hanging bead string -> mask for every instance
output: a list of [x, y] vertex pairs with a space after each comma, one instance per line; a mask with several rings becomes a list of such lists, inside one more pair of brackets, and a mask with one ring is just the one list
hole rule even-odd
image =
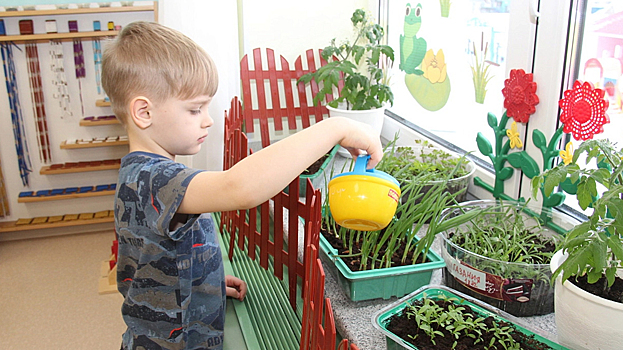
[[32, 171], [32, 167], [29, 154], [27, 140], [25, 133], [23, 117], [17, 89], [17, 83], [13, 58], [12, 48], [10, 43], [1, 43], [4, 73], [6, 78], [6, 84], [9, 101], [13, 131], [20, 175], [23, 185], [28, 187], [29, 183], [29, 175]]
[[[31, 89], [31, 98], [33, 102], [33, 111], [35, 118], [35, 123], [37, 131], [37, 139], [39, 147], [39, 155], [42, 162], [47, 163], [52, 161], [51, 156], [50, 145], [42, 86], [39, 60], [37, 46], [33, 42], [25, 44], [30, 87]], [[19, 22], [20, 28], [20, 34], [24, 35], [33, 33], [32, 20], [22, 20]]]
[[[94, 59], [94, 63], [96, 83], [97, 89], [98, 94], [102, 94], [101, 80], [102, 60], [101, 42], [99, 38], [94, 38], [92, 42], [93, 47]], [[94, 21], [93, 24], [94, 31], [101, 31], [101, 26], [100, 21]]]
[[30, 85], [31, 89], [31, 97], [33, 100], [33, 106], [35, 117], [39, 148], [40, 158], [42, 162], [47, 163], [51, 162], [50, 144], [47, 125], [46, 111], [45, 110], [40, 71], [40, 66], [38, 56], [38, 51], [35, 43], [25, 44], [26, 50]]
[[[17, 87], [17, 83], [12, 48], [13, 43], [4, 42], [0, 44], [0, 49], [3, 62], [3, 66], [11, 116], [14, 137], [20, 175], [23, 185], [28, 187], [29, 183], [29, 175], [32, 171], [32, 167], [29, 154], [27, 140], [25, 133], [23, 117]], [[0, 19], [0, 35], [6, 35], [4, 21]]]
[[[51, 70], [54, 75], [53, 83], [56, 87], [56, 92], [52, 96], [59, 101], [59, 107], [61, 108], [62, 112], [61, 118], [67, 117], [72, 115], [70, 104], [70, 95], [69, 95], [67, 79], [65, 74], [64, 61], [62, 42], [58, 40], [50, 40], [50, 59], [51, 61], [50, 66]], [[46, 20], [46, 33], [57, 33], [56, 20]]]
[[[84, 64], [84, 55], [83, 51], [82, 42], [80, 39], [73, 39], [74, 57], [76, 79], [78, 80], [80, 95], [81, 110], [83, 117], [85, 114], [82, 89], [82, 78], [86, 77], [86, 72]], [[76, 20], [68, 21], [69, 32], [78, 32], [78, 24]]]
[[9, 200], [8, 198], [4, 180], [1, 161], [0, 159], [0, 217], [4, 217], [9, 215], [10, 214], [9, 207]]

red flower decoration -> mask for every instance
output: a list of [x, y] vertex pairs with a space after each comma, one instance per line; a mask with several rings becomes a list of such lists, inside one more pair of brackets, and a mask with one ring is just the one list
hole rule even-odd
[[510, 78], [505, 80], [502, 92], [504, 96], [504, 108], [506, 108], [506, 113], [508, 117], [512, 117], [516, 122], [527, 123], [531, 115], [535, 113], [535, 107], [539, 102], [539, 97], [535, 94], [537, 87], [536, 82], [533, 82], [533, 74], [526, 74], [523, 69], [514, 69], [510, 71]]
[[562, 110], [560, 120], [564, 125], [564, 133], [572, 133], [573, 137], [578, 141], [592, 139], [595, 134], [603, 133], [603, 125], [610, 122], [608, 115], [606, 113], [609, 103], [603, 98], [606, 91], [599, 89], [595, 89], [590, 82], [575, 81], [573, 89], [564, 91], [564, 97], [559, 101], [559, 105]]

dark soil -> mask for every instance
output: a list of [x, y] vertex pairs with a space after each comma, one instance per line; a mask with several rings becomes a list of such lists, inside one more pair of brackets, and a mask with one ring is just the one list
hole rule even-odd
[[[361, 241], [357, 242], [353, 242], [353, 252], [349, 252], [348, 247], [345, 247], [341, 239], [337, 238], [334, 233], [329, 233], [324, 225], [321, 228], [321, 233], [324, 237], [331, 245], [335, 249], [337, 250], [339, 255], [346, 255], [357, 254], [361, 252], [360, 248], [361, 244]], [[412, 256], [412, 252], [409, 252], [405, 263], [402, 262], [402, 256], [404, 253], [404, 247], [400, 247], [392, 258], [392, 267], [398, 266], [411, 265]], [[353, 257], [341, 257], [342, 261], [353, 271], [361, 271], [361, 262], [359, 256]], [[425, 262], [425, 257], [420, 256], [417, 263]], [[381, 252], [386, 251], [385, 247], [381, 247]], [[374, 268], [381, 268], [378, 264]], [[370, 264], [367, 269], [371, 269]]]
[[514, 301], [506, 301], [488, 297], [466, 287], [452, 276], [445, 267], [442, 272], [444, 284], [453, 289], [473, 297], [517, 317], [522, 317], [548, 314], [554, 312], [554, 294], [548, 282], [536, 280], [533, 286], [530, 301], [522, 303]]
[[[444, 284], [453, 289], [483, 301], [497, 308], [507, 312], [515, 316], [522, 317], [548, 314], [554, 312], [554, 293], [549, 281], [544, 279], [535, 279], [533, 284], [529, 301], [525, 302], [510, 301], [500, 300], [486, 296], [466, 287], [449, 273], [448, 269], [444, 267], [443, 274]], [[538, 250], [531, 252], [536, 255], [543, 256], [541, 253], [553, 253], [556, 249], [555, 245], [549, 241], [539, 241], [535, 246], [539, 246]], [[455, 244], [459, 246], [463, 245], [465, 239], [463, 235], [456, 239]], [[491, 271], [486, 268], [477, 266], [472, 267], [497, 275], [496, 271]], [[549, 264], [549, 261], [533, 261], [532, 264]], [[450, 238], [453, 234], [454, 233], [450, 233]]]
[[605, 276], [601, 278], [595, 283], [589, 284], [586, 276], [583, 276], [575, 278], [570, 278], [569, 281], [585, 291], [605, 299], [610, 300], [616, 302], [623, 303], [623, 279], [615, 276], [615, 281], [613, 285], [609, 288], [607, 286], [607, 280]]
[[[475, 340], [470, 337], [464, 336], [457, 339], [444, 329], [437, 329], [445, 335], [434, 337], [435, 344], [432, 343], [430, 337], [423, 331], [419, 329], [414, 318], [408, 319], [405, 310], [391, 317], [387, 326], [387, 329], [409, 343], [414, 345], [420, 350], [428, 350], [453, 349], [453, 344], [456, 340], [457, 343], [454, 349], [461, 350], [473, 350], [486, 349], [491, 339], [494, 337], [492, 332], [484, 332], [482, 336], [485, 341], [474, 344]], [[496, 321], [499, 326], [509, 326], [513, 327], [512, 336], [515, 341], [521, 344], [521, 348], [525, 350], [531, 350], [552, 349], [547, 345], [538, 341], [531, 335], [527, 335], [517, 330], [513, 325], [501, 320], [496, 320], [492, 317], [487, 317], [484, 322], [489, 325]], [[437, 299], [436, 303], [440, 306], [446, 309], [449, 302]], [[474, 314], [476, 318], [480, 316], [467, 305], [464, 305], [466, 311]], [[498, 347], [501, 348], [501, 344], [497, 343]], [[414, 305], [418, 305], [419, 301]], [[415, 340], [411, 338], [415, 336]]]
[[325, 161], [330, 155], [329, 152], [308, 167], [302, 174], [303, 175], [311, 175], [317, 173], [320, 169]]

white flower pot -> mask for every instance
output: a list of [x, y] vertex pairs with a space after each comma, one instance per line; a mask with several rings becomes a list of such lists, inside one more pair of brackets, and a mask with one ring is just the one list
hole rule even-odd
[[[368, 110], [349, 110], [337, 108], [333, 108], [327, 105], [329, 112], [329, 117], [343, 117], [362, 122], [369, 125], [380, 134], [382, 130], [384, 120], [384, 116], [385, 108], [381, 108]], [[351, 157], [350, 153], [345, 149], [346, 148], [341, 147], [340, 148], [337, 153], [345, 157]]]
[[[560, 275], [556, 278], [555, 291], [555, 319], [559, 343], [574, 350], [617, 350], [623, 348], [623, 304], [601, 298], [585, 291], [568, 281], [562, 284]], [[553, 272], [568, 256], [559, 251], [553, 256], [550, 265]]]

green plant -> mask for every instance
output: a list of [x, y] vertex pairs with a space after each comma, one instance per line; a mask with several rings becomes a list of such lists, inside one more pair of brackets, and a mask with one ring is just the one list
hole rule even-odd
[[[496, 322], [486, 323], [486, 318], [476, 314], [468, 307], [461, 305], [461, 301], [457, 298], [440, 295], [435, 299], [425, 297], [413, 303], [408, 303], [403, 312], [410, 319], [414, 320], [418, 328], [430, 337], [431, 344], [436, 345], [435, 338], [448, 336], [456, 339], [452, 345], [452, 349], [456, 348], [458, 338], [467, 337], [473, 339], [474, 345], [485, 341], [483, 334], [489, 332], [492, 336], [484, 348], [493, 349], [521, 349], [520, 344], [511, 336], [515, 329], [507, 325], [501, 325]], [[412, 339], [416, 339], [417, 335], [408, 335]]]
[[[329, 106], [336, 108], [340, 102], [345, 102], [348, 110], [366, 110], [374, 108], [380, 108], [387, 102], [393, 104], [393, 94], [389, 86], [387, 71], [393, 63], [394, 57], [394, 51], [390, 46], [381, 44], [384, 34], [383, 28], [378, 24], [371, 23], [367, 13], [363, 9], [358, 9], [352, 14], [351, 21], [357, 33], [354, 42], [346, 41], [338, 45], [334, 38], [330, 45], [324, 48], [320, 56], [329, 62], [315, 71], [302, 76], [299, 80], [307, 84], [313, 80], [318, 84], [320, 89], [314, 98], [314, 104], [317, 104], [328, 96], [332, 99], [334, 95], [334, 89], [339, 90], [339, 97], [329, 102]], [[343, 88], [338, 87], [343, 82]], [[337, 56], [337, 60], [332, 59]]]
[[[366, 232], [347, 229], [338, 225], [332, 217], [328, 205], [328, 198], [325, 198], [322, 222], [323, 229], [339, 237], [349, 253], [340, 257], [360, 257], [360, 270], [389, 267], [395, 266], [396, 262], [393, 258], [396, 254], [400, 254], [399, 258], [400, 264], [416, 264], [420, 258], [424, 259], [433, 243], [436, 234], [460, 225], [472, 219], [478, 215], [478, 210], [472, 211], [444, 220], [440, 220], [441, 214], [446, 208], [453, 207], [456, 203], [455, 198], [467, 189], [452, 193], [445, 191], [448, 180], [452, 174], [440, 182], [435, 182], [428, 191], [423, 190], [434, 176], [429, 173], [425, 173], [411, 178], [403, 184], [401, 191], [406, 198], [399, 202], [394, 218], [384, 230]], [[420, 239], [416, 239], [418, 233], [425, 229], [425, 234]], [[359, 245], [359, 252], [354, 248]]]
[[548, 264], [554, 252], [557, 241], [554, 237], [548, 237], [543, 234], [544, 230], [536, 220], [533, 225], [527, 224], [529, 218], [522, 212], [522, 208], [515, 205], [501, 203], [482, 212], [467, 225], [460, 226], [454, 233], [449, 235], [449, 240], [470, 252], [500, 261], [531, 264]]
[[481, 44], [480, 57], [477, 53], [475, 43], [473, 43], [473, 48], [474, 62], [471, 66], [473, 81], [475, 92], [475, 99], [477, 103], [483, 104], [486, 96], [487, 91], [486, 86], [493, 76], [492, 76], [489, 70], [491, 64], [498, 65], [485, 59], [488, 51], [488, 41], [485, 45], [483, 50], [483, 44], [481, 40]]
[[452, 178], [459, 178], [469, 174], [468, 161], [465, 157], [456, 157], [441, 149], [434, 147], [431, 143], [426, 140], [415, 140], [416, 144], [421, 147], [417, 148], [402, 146], [396, 146], [397, 136], [385, 147], [385, 153], [383, 158], [376, 168], [393, 176], [401, 183], [406, 181], [411, 178], [424, 173], [428, 173], [432, 174], [432, 181], [442, 180], [452, 173]]
[[[573, 158], [541, 174], [532, 180], [533, 196], [537, 195], [539, 189], [542, 184], [545, 195], [550, 195], [557, 186], [569, 182], [577, 187], [576, 196], [580, 207], [584, 210], [592, 207], [592, 212], [586, 221], [576, 226], [566, 235], [561, 248], [569, 256], [553, 274], [553, 279], [562, 273], [563, 282], [572, 276], [587, 276], [588, 283], [595, 283], [604, 275], [607, 279], [607, 288], [611, 287], [615, 280], [617, 269], [622, 267], [623, 253], [623, 244], [621, 235], [623, 234], [623, 149], [617, 150], [609, 140], [589, 140], [583, 142], [573, 154]], [[586, 168], [579, 165], [578, 160], [583, 153], [586, 157]], [[597, 167], [589, 166], [590, 161], [596, 161]]]

